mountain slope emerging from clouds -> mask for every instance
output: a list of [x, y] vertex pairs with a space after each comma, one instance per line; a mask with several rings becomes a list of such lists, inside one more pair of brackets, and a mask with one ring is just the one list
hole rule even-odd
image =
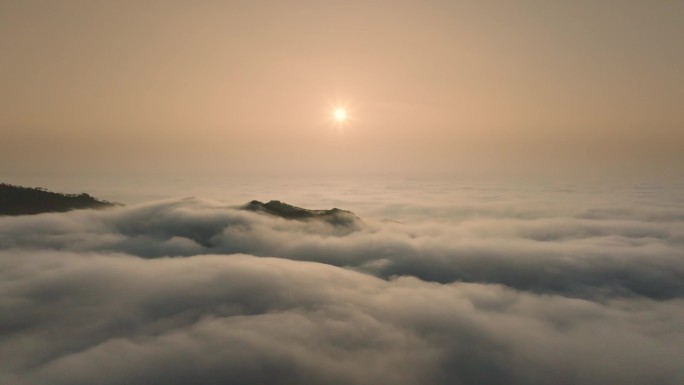
[[353, 224], [360, 220], [355, 214], [349, 211], [336, 208], [324, 210], [316, 210], [306, 209], [295, 206], [276, 200], [272, 200], [266, 203], [254, 200], [241, 207], [245, 210], [265, 213], [287, 219], [307, 220], [312, 219], [320, 219], [334, 225], [348, 225]]
[[43, 188], [32, 188], [0, 183], [0, 215], [26, 215], [43, 213], [48, 212], [63, 212], [77, 209], [94, 208], [98, 209], [114, 206], [118, 204], [95, 198], [86, 193], [76, 194], [66, 194], [48, 191]]

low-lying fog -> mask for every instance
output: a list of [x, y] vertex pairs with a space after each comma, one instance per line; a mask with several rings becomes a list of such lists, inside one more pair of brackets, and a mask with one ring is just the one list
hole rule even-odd
[[[113, 189], [109, 196], [96, 188], [92, 195], [130, 203], [122, 208], [0, 218], [0, 383], [15, 384], [364, 384], [684, 384], [684, 197], [682, 188], [640, 185], [609, 186], [456, 184], [402, 181], [364, 183], [252, 184], [205, 186], [184, 185], [165, 196], [161, 189]], [[250, 199], [277, 199], [308, 208], [341, 208], [355, 212], [361, 220], [337, 227], [327, 222], [290, 220], [237, 209]]]

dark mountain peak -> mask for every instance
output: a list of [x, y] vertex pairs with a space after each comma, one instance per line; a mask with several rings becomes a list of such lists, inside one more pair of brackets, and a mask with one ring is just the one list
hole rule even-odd
[[276, 200], [272, 200], [266, 203], [257, 200], [253, 200], [242, 207], [242, 209], [255, 212], [265, 213], [287, 219], [307, 220], [312, 219], [318, 219], [323, 220], [334, 225], [348, 225], [353, 224], [360, 220], [353, 212], [336, 208], [320, 210], [307, 209], [295, 206]]
[[36, 214], [48, 212], [63, 212], [78, 209], [93, 208], [97, 209], [120, 205], [120, 204], [98, 199], [86, 193], [74, 194], [66, 194], [48, 191], [47, 189], [40, 187], [31, 188], [8, 184], [4, 183], [0, 183], [0, 215], [23, 215]]

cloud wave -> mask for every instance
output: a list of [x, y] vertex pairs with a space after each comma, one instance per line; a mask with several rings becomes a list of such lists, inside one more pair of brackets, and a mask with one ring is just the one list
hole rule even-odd
[[516, 289], [584, 298], [623, 296], [642, 296], [660, 300], [684, 297], [684, 221], [612, 218], [590, 219], [582, 217], [502, 218], [474, 218], [454, 224], [430, 223], [403, 224], [383, 222], [366, 223], [362, 229], [333, 226], [321, 221], [294, 221], [243, 211], [230, 207], [196, 199], [185, 199], [105, 211], [88, 211], [0, 219], [0, 248], [47, 248], [59, 250], [121, 252], [145, 258], [239, 253], [318, 262], [358, 270], [384, 278], [407, 275], [442, 283], [460, 281], [502, 284]]
[[509, 216], [470, 216], [452, 221], [381, 222], [368, 217], [362, 227], [350, 229], [314, 221], [289, 221], [197, 199], [184, 199], [106, 210], [0, 218], [0, 380], [3, 384], [247, 384], [363, 384], [374, 383], [411, 384], [605, 384], [676, 384], [684, 382], [680, 367], [684, 359], [684, 224], [677, 216], [625, 215], [626, 211], [571, 215]]

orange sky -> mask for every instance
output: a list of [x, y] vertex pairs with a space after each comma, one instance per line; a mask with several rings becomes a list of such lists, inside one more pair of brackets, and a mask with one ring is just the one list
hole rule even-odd
[[[224, 1], [220, 2], [72, 1], [20, 1], [0, 2], [0, 174], [44, 173], [248, 173], [424, 175], [439, 174], [595, 172], [678, 173], [684, 172], [684, 2], [669, 1], [588, 1], [566, 2], [530, 1]], [[330, 123], [330, 115], [337, 102], [349, 107], [350, 121], [341, 128]]]

